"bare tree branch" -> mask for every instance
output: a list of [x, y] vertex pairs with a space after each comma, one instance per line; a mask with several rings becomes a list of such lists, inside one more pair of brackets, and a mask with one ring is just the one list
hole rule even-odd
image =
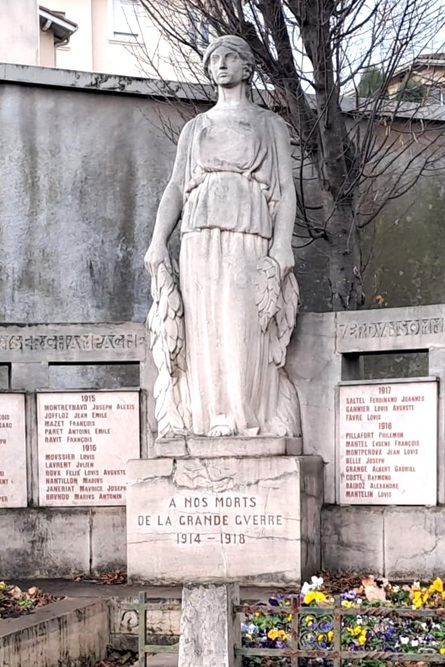
[[[214, 36], [234, 33], [244, 38], [250, 46], [258, 63], [256, 94], [287, 120], [295, 153], [295, 180], [298, 208], [295, 230], [296, 246], [302, 247], [315, 241], [323, 246], [328, 258], [333, 309], [354, 308], [362, 304], [360, 231], [379, 215], [387, 202], [408, 192], [424, 174], [442, 168], [441, 155], [442, 126], [418, 119], [419, 105], [407, 106], [402, 98], [388, 100], [395, 76], [403, 65], [409, 78], [416, 56], [428, 49], [445, 24], [444, 0], [279, 0], [140, 0], [151, 22], [170, 46], [170, 62], [175, 61], [179, 80], [195, 80], [203, 94], [207, 91], [200, 69], [200, 60], [206, 41], [197, 39], [193, 24], [198, 16]], [[361, 75], [370, 66], [383, 72], [378, 90], [365, 100], [358, 97], [358, 83]], [[156, 60], [153, 49], [146, 47], [145, 60], [153, 66]], [[159, 64], [155, 69], [162, 79], [162, 68]]]

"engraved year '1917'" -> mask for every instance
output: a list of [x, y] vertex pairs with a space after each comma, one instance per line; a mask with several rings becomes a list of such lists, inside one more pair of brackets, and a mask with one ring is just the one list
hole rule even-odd
[[[191, 533], [178, 533], [176, 536], [176, 544], [200, 544], [206, 542], [218, 541], [218, 536], [212, 535], [203, 535]], [[246, 544], [245, 535], [243, 534], [220, 533], [219, 538], [220, 543], [225, 544]]]

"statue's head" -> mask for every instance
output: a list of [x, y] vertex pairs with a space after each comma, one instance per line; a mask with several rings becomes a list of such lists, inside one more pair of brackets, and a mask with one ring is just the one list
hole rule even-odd
[[205, 75], [213, 82], [210, 70], [210, 60], [212, 55], [218, 48], [223, 47], [238, 54], [239, 56], [244, 62], [247, 72], [246, 83], [250, 86], [255, 69], [255, 61], [253, 53], [249, 45], [243, 38], [233, 35], [226, 35], [216, 39], [209, 45], [204, 54], [203, 59], [203, 67]]

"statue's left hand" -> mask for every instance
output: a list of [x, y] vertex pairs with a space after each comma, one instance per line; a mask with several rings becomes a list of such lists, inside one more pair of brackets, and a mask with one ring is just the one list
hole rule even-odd
[[295, 263], [295, 261], [291, 245], [282, 246], [273, 244], [269, 251], [269, 256], [273, 258], [278, 264], [280, 268], [280, 277], [282, 281], [287, 274], [291, 271]]
[[160, 264], [165, 264], [166, 268], [171, 272], [171, 262], [167, 246], [165, 244], [151, 243], [151, 244], [146, 253], [144, 259], [144, 263], [147, 270], [152, 276], [155, 275]]

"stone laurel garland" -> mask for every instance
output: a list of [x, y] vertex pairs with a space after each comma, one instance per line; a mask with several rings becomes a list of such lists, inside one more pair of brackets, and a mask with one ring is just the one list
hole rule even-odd
[[151, 281], [151, 292], [153, 299], [153, 303], [148, 314], [146, 323], [150, 333], [150, 346], [158, 372], [158, 376], [154, 386], [155, 416], [158, 423], [158, 438], [167, 437], [186, 433], [184, 408], [179, 396], [178, 386], [181, 374], [185, 373], [185, 336], [182, 298], [179, 290], [177, 265], [173, 261], [171, 269], [164, 263], [160, 264]]

